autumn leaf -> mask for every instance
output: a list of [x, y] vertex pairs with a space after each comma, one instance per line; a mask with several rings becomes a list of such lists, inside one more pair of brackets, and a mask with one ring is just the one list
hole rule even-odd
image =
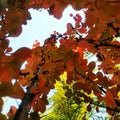
[[87, 107], [87, 110], [90, 112], [92, 110], [91, 105], [90, 103]]
[[12, 51], [12, 47], [8, 47], [5, 51], [5, 53], [13, 52]]
[[84, 27], [76, 29], [78, 30], [80, 34], [86, 34], [87, 30], [86, 31], [86, 27]]
[[32, 52], [31, 51], [30, 49], [23, 47], [25, 48], [21, 48], [16, 51], [15, 52], [10, 55], [12, 56], [2, 56], [1, 60], [0, 61], [1, 65], [0, 63], [0, 74], [1, 78], [0, 76], [0, 81], [5, 82], [11, 82], [11, 80], [15, 78], [15, 79], [18, 78], [19, 74], [19, 71], [22, 65], [28, 57], [30, 57]]
[[105, 96], [104, 95], [103, 100], [107, 103], [105, 104], [109, 107], [117, 107], [116, 103], [115, 102], [114, 98], [112, 94], [109, 90], [107, 90]]
[[0, 42], [0, 58], [1, 58], [7, 48], [8, 48], [9, 44], [9, 40], [8, 39], [4, 39], [4, 40]]
[[56, 2], [51, 6], [50, 5], [49, 14], [55, 15], [54, 16], [55, 18], [59, 19], [63, 16], [62, 15], [63, 10], [68, 6], [66, 4], [58, 1], [54, 1]]
[[0, 86], [0, 91], [4, 91], [5, 92], [1, 92], [0, 95], [1, 97], [8, 96], [15, 98], [17, 98], [22, 99], [24, 94], [24, 92], [20, 85], [17, 83], [16, 83], [13, 85], [10, 83], [3, 82], [5, 83], [1, 83]]
[[93, 61], [89, 63], [88, 66], [90, 70], [92, 70], [96, 67], [96, 63]]
[[[28, 89], [34, 75], [38, 77], [38, 79], [34, 85], [30, 87], [30, 94], [35, 94], [35, 99], [32, 104], [33, 110], [37, 112], [34, 116], [28, 119], [38, 119], [38, 111], [44, 112], [46, 108], [47, 101], [47, 95], [51, 89], [55, 87], [56, 80], [61, 80], [62, 84], [62, 89], [58, 86], [59, 91], [58, 94], [62, 96], [67, 95], [63, 98], [70, 98], [66, 101], [74, 102], [74, 105], [70, 103], [69, 105], [75, 106], [84, 104], [84, 111], [82, 115], [81, 119], [85, 119], [85, 111], [92, 111], [93, 107], [83, 102], [91, 103], [92, 99], [88, 96], [86, 94], [91, 94], [92, 91], [99, 103], [103, 100], [106, 104], [106, 109], [110, 109], [113, 111], [110, 114], [114, 112], [114, 115], [116, 115], [116, 109], [119, 110], [115, 100], [120, 89], [119, 74], [120, 54], [119, 56], [120, 46], [120, 41], [115, 39], [120, 35], [120, 29], [119, 27], [120, 23], [119, 6], [120, 8], [119, 0], [95, 0], [97, 1], [89, 0], [24, 0], [14, 0], [8, 1], [9, 6], [6, 10], [7, 4], [5, 0], [1, 2], [0, 7], [1, 7], [0, 14], [0, 60], [0, 96], [2, 97], [7, 96], [22, 99], [24, 94], [22, 87], [26, 86]], [[52, 15], [56, 18], [61, 19], [64, 9], [70, 5], [76, 10], [82, 10], [85, 14], [85, 20], [83, 23], [81, 14], [77, 14], [73, 16], [72, 12], [70, 16], [74, 19], [74, 24], [69, 23], [65, 26], [67, 27], [66, 33], [60, 34], [56, 32], [50, 35], [50, 38], [46, 39], [43, 46], [36, 41], [36, 42], [33, 46], [32, 50], [24, 47], [19, 49], [13, 53], [11, 48], [9, 46], [9, 42], [6, 38], [11, 36], [15, 37], [19, 36], [22, 32], [22, 24], [26, 25], [27, 20], [31, 19], [29, 11], [31, 8], [36, 10], [40, 10], [45, 9]], [[94, 60], [88, 64], [89, 58], [88, 56], [86, 60], [84, 57], [86, 53], [95, 55], [100, 63], [97, 67], [97, 61]], [[63, 72], [67, 72], [65, 81], [59, 77]], [[25, 61], [28, 61], [23, 71], [21, 67]], [[5, 119], [7, 118], [3, 115], [1, 113], [0, 118]], [[98, 70], [96, 74], [92, 71], [96, 68]], [[11, 83], [12, 79], [17, 79], [15, 83]], [[0, 101], [0, 108], [2, 109], [2, 103], [4, 102]], [[73, 108], [68, 112], [75, 113], [77, 112], [71, 112], [74, 108]], [[61, 44], [57, 46], [58, 40]], [[99, 107], [96, 104], [96, 111]], [[81, 36], [81, 34], [86, 34], [86, 36]], [[80, 94], [81, 90], [85, 94]], [[27, 111], [30, 113], [29, 117], [32, 111]], [[78, 117], [81, 114], [77, 113]], [[63, 103], [61, 107], [64, 107]], [[81, 113], [82, 110], [78, 111]], [[104, 91], [104, 95], [102, 94]]]
[[47, 92], [47, 88], [45, 86], [46, 80], [39, 80], [38, 84], [30, 90], [33, 92], [31, 93], [35, 94], [43, 92], [45, 93], [46, 90]]
[[34, 106], [33, 107], [33, 108], [35, 112], [39, 112], [39, 111], [43, 113], [46, 109], [46, 104], [44, 102], [44, 100], [43, 102], [40, 98], [39, 100], [37, 100]]
[[16, 37], [20, 35], [22, 31], [22, 27], [19, 25], [15, 26], [8, 26], [11, 28], [8, 28], [9, 34], [9, 36]]
[[22, 99], [24, 95], [24, 91], [22, 87], [16, 82], [12, 87], [11, 94], [12, 95], [8, 95], [13, 98], [17, 98]]

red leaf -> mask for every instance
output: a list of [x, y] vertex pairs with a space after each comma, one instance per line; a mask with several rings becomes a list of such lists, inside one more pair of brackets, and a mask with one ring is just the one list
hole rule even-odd
[[110, 91], [106, 91], [106, 93], [104, 97], [103, 96], [103, 100], [107, 103], [105, 104], [109, 107], [117, 107], [116, 103], [115, 102], [114, 98], [111, 92]]
[[8, 53], [12, 51], [12, 47], [8, 47], [5, 52], [6, 53]]
[[[4, 67], [0, 67], [0, 81], [3, 82], [11, 82], [11, 81], [13, 77], [13, 76], [9, 67], [5, 66]], [[15, 75], [15, 74], [14, 73], [14, 75]]]
[[40, 80], [40, 82], [38, 84], [38, 89], [40, 89], [45, 85], [46, 81], [47, 80]]
[[62, 45], [66, 43], [66, 40], [63, 38], [60, 39], [60, 44]]
[[43, 113], [46, 109], [46, 103], [45, 105], [44, 101], [41, 100], [41, 98], [37, 100], [33, 107], [33, 108], [35, 112], [39, 112], [39, 111]]
[[79, 43], [79, 47], [83, 49], [84, 50], [85, 50], [92, 51], [90, 50], [94, 51], [93, 45], [88, 43], [87, 41], [83, 40], [82, 39]]
[[87, 30], [86, 31], [86, 27], [81, 27], [83, 28], [79, 28], [78, 31], [82, 34], [86, 34]]
[[19, 25], [15, 25], [17, 26], [8, 26], [11, 28], [8, 29], [9, 35], [9, 36], [16, 37], [20, 35], [22, 31], [22, 27]]

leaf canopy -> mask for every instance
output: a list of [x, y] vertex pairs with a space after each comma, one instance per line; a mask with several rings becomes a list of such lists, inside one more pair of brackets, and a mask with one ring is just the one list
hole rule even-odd
[[[56, 81], [61, 79], [59, 76], [66, 72], [66, 77], [62, 82], [67, 85], [64, 90], [63, 93], [65, 92], [65, 98], [72, 98], [72, 102], [74, 101], [76, 105], [82, 104], [83, 101], [85, 106], [85, 111], [91, 111], [91, 104], [98, 107], [96, 107], [97, 112], [99, 107], [106, 108], [107, 112], [112, 116], [117, 119], [119, 119], [120, 105], [120, 100], [119, 96], [120, 86], [119, 78], [120, 72], [119, 66], [120, 62], [120, 57], [119, 53], [120, 49], [120, 43], [119, 39], [120, 33], [120, 16], [119, 12], [120, 2], [119, 0], [65, 0], [67, 1], [61, 0], [12, 0], [7, 2], [2, 0], [0, 0], [0, 17], [1, 15], [0, 22], [0, 91], [5, 91], [0, 93], [1, 97], [5, 96], [9, 96], [14, 98], [18, 98], [22, 99], [22, 103], [16, 113], [14, 119], [22, 120], [28, 118], [33, 119], [35, 115], [38, 120], [38, 112], [44, 112], [48, 103], [47, 95], [51, 89], [55, 88]], [[54, 32], [49, 38], [45, 40], [42, 47], [39, 42], [34, 43], [33, 48], [31, 49], [23, 47], [12, 53], [12, 48], [9, 47], [9, 42], [8, 37], [16, 37], [20, 35], [22, 31], [22, 24], [27, 25], [27, 20], [31, 19], [29, 9], [34, 9], [39, 10], [46, 9], [51, 16], [52, 14], [55, 18], [60, 19], [64, 10], [69, 4], [76, 10], [82, 9], [86, 16], [86, 20], [82, 23], [82, 16], [78, 14], [75, 15], [71, 14], [70, 16], [74, 19], [75, 23], [73, 26], [70, 22], [66, 25], [68, 30], [63, 34], [57, 33], [59, 32]], [[85, 56], [86, 54], [92, 54], [96, 57], [89, 63], [89, 59]], [[91, 96], [91, 92], [98, 100], [96, 103]], [[23, 69], [21, 67], [26, 60], [27, 63]], [[28, 114], [31, 108], [33, 109], [33, 113], [29, 115]], [[22, 86], [27, 87], [25, 94]], [[6, 119], [4, 115], [0, 115], [1, 119]], [[15, 79], [15, 83], [13, 85], [12, 80]], [[0, 110], [2, 107], [2, 98], [1, 103]], [[59, 43], [58, 47], [56, 43]], [[104, 104], [100, 104], [104, 102]], [[83, 118], [85, 117], [81, 116]]]

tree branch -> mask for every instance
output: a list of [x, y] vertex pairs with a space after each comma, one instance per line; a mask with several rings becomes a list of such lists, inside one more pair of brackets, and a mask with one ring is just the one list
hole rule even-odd
[[93, 103], [89, 103], [95, 105], [99, 107], [104, 108], [107, 110], [109, 110], [115, 112], [120, 112], [120, 109], [112, 107], [109, 107], [95, 102], [91, 102]]
[[31, 93], [31, 89], [34, 85], [38, 79], [37, 74], [32, 80], [31, 78], [32, 81], [30, 85], [31, 86], [28, 86], [27, 92], [25, 94], [22, 100], [22, 102], [17, 111], [15, 115], [14, 120], [26, 120], [28, 117], [28, 113], [31, 107], [30, 106], [32, 101], [35, 96], [35, 95]]
[[99, 88], [105, 95], [106, 93], [106, 91], [103, 86], [100, 85], [95, 83], [88, 77], [87, 77], [84, 75], [75, 70], [76, 73], [79, 74], [79, 75], [87, 80], [88, 80], [93, 84]]

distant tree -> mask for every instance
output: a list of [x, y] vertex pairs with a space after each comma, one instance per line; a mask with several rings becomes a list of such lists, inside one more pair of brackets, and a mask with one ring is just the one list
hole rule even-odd
[[[91, 103], [91, 105], [87, 103], [85, 103], [83, 98], [82, 96], [81, 102], [78, 98], [73, 92], [72, 94], [72, 87], [74, 83], [68, 84], [66, 83], [67, 79], [67, 75], [66, 72], [60, 76], [60, 81], [58, 81], [56, 82], [54, 91], [52, 91], [52, 94], [54, 94], [50, 96], [49, 101], [50, 107], [48, 107], [47, 111], [42, 114], [41, 115], [41, 120], [81, 120], [86, 119], [84, 120], [94, 119], [98, 119], [109, 120], [110, 116], [107, 114], [105, 109], [103, 109], [104, 103], [102, 103], [99, 105], [97, 105], [97, 101], [98, 101], [96, 97], [92, 93], [89, 95], [88, 96], [93, 99], [93, 103]], [[79, 94], [88, 95], [82, 91], [79, 91]], [[77, 101], [74, 100], [77, 99]]]
[[[65, 96], [71, 103], [71, 97], [74, 102], [81, 106], [83, 101], [87, 107], [86, 112], [91, 112], [92, 109], [90, 109], [92, 104], [96, 106], [105, 108], [109, 115], [111, 115], [111, 119], [116, 120], [120, 119], [120, 78], [120, 53], [119, 55], [120, 47], [120, 13], [119, 15], [120, 1], [118, 0], [0, 0], [0, 68], [0, 110], [5, 109], [2, 108], [3, 102], [2, 97], [8, 96], [10, 97], [17, 98], [22, 100], [22, 102], [18, 109], [12, 106], [7, 116], [0, 114], [0, 119], [5, 120], [9, 119], [20, 120], [40, 120], [39, 112], [44, 112], [48, 103], [47, 95], [51, 89], [55, 87], [56, 80], [60, 80], [59, 76], [65, 72], [67, 72], [67, 79], [66, 83], [70, 85], [71, 83], [73, 84], [71, 89], [66, 88]], [[9, 47], [9, 37], [16, 37], [20, 35], [22, 31], [22, 24], [27, 25], [27, 20], [31, 19], [29, 9], [33, 9], [38, 10], [46, 9], [51, 16], [52, 14], [55, 18], [60, 19], [64, 10], [69, 4], [76, 10], [82, 9], [86, 16], [86, 21], [82, 23], [82, 18], [80, 14], [73, 15], [71, 12], [70, 16], [75, 20], [75, 26], [70, 23], [67, 24], [67, 31], [63, 34], [57, 33], [59, 32], [54, 32], [49, 38], [45, 40], [43, 46], [40, 46], [40, 42], [36, 41], [31, 49], [24, 47], [18, 49], [17, 51], [13, 52], [11, 47]], [[98, 62], [95, 59], [90, 62], [85, 57], [86, 54], [92, 54], [96, 57]], [[98, 101], [96, 102], [89, 96], [92, 93], [96, 97]], [[24, 69], [20, 68], [26, 60], [27, 63]], [[83, 38], [82, 34], [86, 34]], [[55, 45], [59, 42], [59, 46]], [[14, 83], [11, 81], [14, 79]], [[99, 65], [96, 63], [101, 63]]]

